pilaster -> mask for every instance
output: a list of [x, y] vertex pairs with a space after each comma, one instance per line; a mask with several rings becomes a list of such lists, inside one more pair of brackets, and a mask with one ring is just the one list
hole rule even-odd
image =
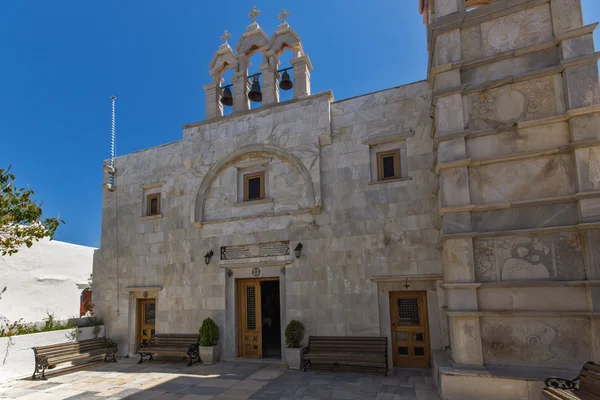
[[293, 98], [298, 98], [310, 95], [311, 94], [310, 81], [310, 74], [312, 67], [309, 57], [306, 55], [304, 55], [290, 60], [293, 68], [294, 89]]
[[206, 104], [205, 119], [211, 119], [223, 116], [223, 107], [221, 102], [222, 91], [219, 84], [210, 84], [208, 85], [204, 85], [203, 88], [206, 93]]
[[465, 12], [465, 0], [434, 0], [434, 6], [436, 20], [452, 14], [459, 12]]
[[262, 73], [262, 91], [263, 97], [262, 104], [266, 105], [280, 102], [279, 101], [279, 89], [277, 84], [278, 74], [276, 67], [276, 63], [272, 63], [269, 65], [261, 65], [260, 69]]
[[250, 87], [250, 83], [247, 76], [244, 67], [244, 73], [240, 74], [236, 76], [232, 79], [233, 83], [233, 111], [236, 112], [242, 111], [246, 111], [250, 109], [250, 101], [248, 95]]

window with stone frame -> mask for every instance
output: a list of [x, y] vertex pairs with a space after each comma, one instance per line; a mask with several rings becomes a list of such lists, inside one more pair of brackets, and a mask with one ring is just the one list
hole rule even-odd
[[406, 140], [402, 139], [383, 143], [376, 143], [372, 144], [367, 142], [369, 145], [370, 169], [371, 174], [370, 183], [383, 183], [406, 179], [410, 179], [408, 174], [407, 155], [407, 149]]
[[392, 179], [399, 179], [401, 176], [400, 151], [398, 148], [393, 150], [377, 152], [376, 154], [377, 170], [377, 180], [382, 181]]
[[161, 206], [160, 201], [161, 203], [160, 193], [155, 193], [151, 194], [146, 195], [146, 216], [156, 216], [161, 214]]
[[243, 197], [244, 201], [250, 201], [261, 200], [265, 198], [265, 175], [264, 171], [259, 172], [244, 174], [244, 195]]

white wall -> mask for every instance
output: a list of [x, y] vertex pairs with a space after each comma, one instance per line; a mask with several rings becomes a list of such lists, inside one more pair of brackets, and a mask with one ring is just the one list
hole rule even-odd
[[0, 348], [1, 352], [0, 365], [0, 382], [16, 378], [24, 377], [32, 374], [35, 367], [35, 359], [32, 347], [36, 347], [50, 345], [67, 342], [86, 340], [104, 336], [104, 326], [100, 326], [97, 336], [94, 333], [94, 327], [80, 327], [76, 333], [77, 338], [73, 336], [74, 331], [70, 329], [15, 336], [11, 337], [0, 337]]
[[79, 317], [80, 290], [76, 284], [86, 283], [92, 272], [93, 252], [94, 248], [56, 241], [43, 240], [36, 243], [30, 248], [23, 247], [18, 253], [11, 256], [0, 256], [0, 291], [5, 285], [7, 289], [0, 300], [0, 321], [2, 315], [11, 322], [22, 318], [27, 322], [38, 322], [45, 318], [48, 312], [53, 313], [57, 319], [65, 319], [75, 316]]

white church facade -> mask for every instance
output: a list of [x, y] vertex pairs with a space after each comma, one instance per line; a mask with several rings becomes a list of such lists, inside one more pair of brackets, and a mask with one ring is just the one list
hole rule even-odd
[[[307, 336], [387, 336], [389, 368], [430, 367], [441, 394], [448, 398], [476, 398], [482, 387], [512, 399], [537, 388], [548, 370], [571, 374], [589, 360], [600, 361], [600, 99], [597, 60], [592, 35], [596, 25], [584, 26], [579, 0], [420, 0], [419, 6], [428, 29], [429, 57], [428, 80], [336, 101], [331, 91], [311, 94], [311, 63], [298, 34], [284, 20], [270, 37], [257, 24], [258, 9], [250, 13], [253, 20], [233, 50], [225, 40], [211, 61], [206, 94], [206, 120], [184, 125], [182, 140], [116, 158], [112, 183], [107, 172], [103, 197], [102, 240], [94, 259], [94, 304], [123, 355], [135, 354], [140, 343], [155, 333], [196, 333], [204, 318], [212, 317], [220, 327], [222, 359], [283, 357], [285, 345], [283, 330], [292, 318], [304, 323]], [[261, 76], [248, 76], [248, 59], [256, 52], [262, 53]], [[293, 51], [290, 70], [281, 70], [278, 59], [284, 50]], [[293, 90], [293, 99], [279, 102], [280, 80]], [[223, 72], [231, 67], [234, 81], [223, 83]], [[262, 98], [262, 107], [250, 109], [250, 100]], [[232, 114], [223, 116], [223, 107], [232, 106]]]

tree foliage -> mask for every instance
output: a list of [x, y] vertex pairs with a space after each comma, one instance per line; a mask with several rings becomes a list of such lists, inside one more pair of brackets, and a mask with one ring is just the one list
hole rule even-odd
[[0, 169], [0, 254], [4, 256], [13, 254], [17, 252], [20, 246], [25, 245], [30, 248], [33, 243], [43, 238], [48, 238], [52, 239], [59, 225], [64, 222], [55, 218], [51, 218], [41, 219], [42, 215], [41, 204], [37, 204], [33, 197], [34, 192], [27, 188], [17, 188], [14, 184], [15, 178], [9, 169]]

